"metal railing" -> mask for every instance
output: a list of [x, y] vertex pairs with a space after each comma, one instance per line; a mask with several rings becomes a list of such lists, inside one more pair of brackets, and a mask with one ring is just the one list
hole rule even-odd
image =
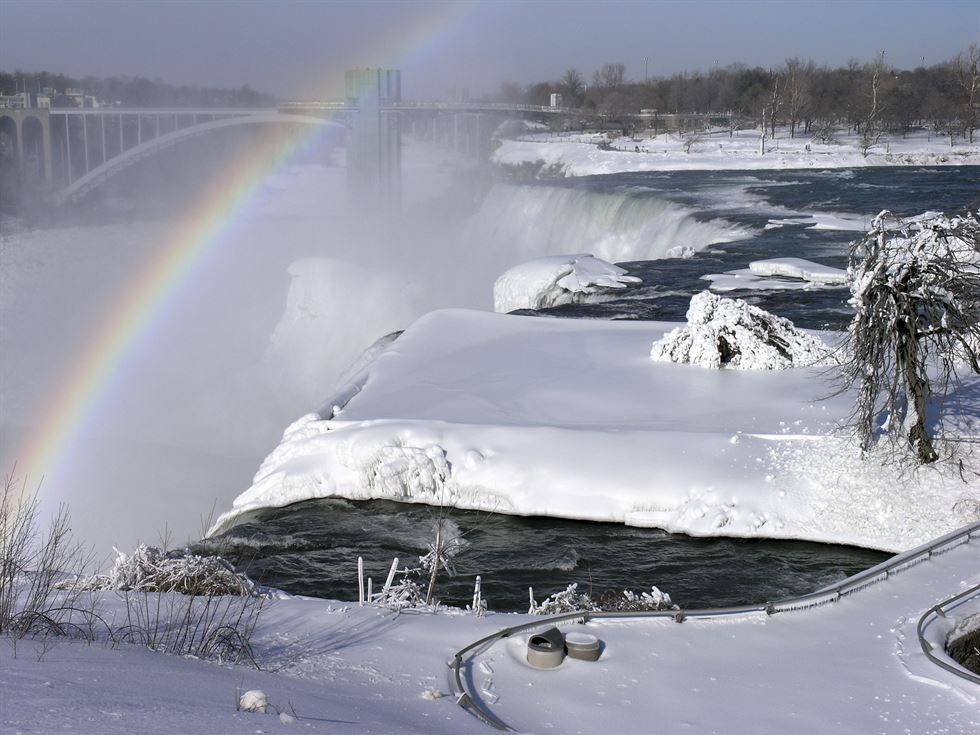
[[935, 655], [933, 644], [924, 637], [925, 628], [936, 618], [947, 618], [946, 611], [950, 608], [970, 597], [980, 594], [980, 585], [977, 585], [937, 604], [921, 616], [918, 622], [916, 632], [922, 651], [931, 662], [961, 678], [980, 684], [980, 676], [962, 667], [958, 667]]
[[[505, 731], [514, 731], [508, 725], [486, 709], [467, 691], [462, 672], [464, 657], [478, 652], [502, 639], [541, 627], [576, 621], [587, 622], [600, 619], [669, 618], [679, 623], [687, 619], [742, 615], [760, 613], [771, 615], [838, 601], [842, 597], [888, 578], [920, 562], [950, 550], [975, 538], [980, 538], [980, 521], [961, 528], [914, 549], [903, 553], [840, 582], [808, 594], [763, 604], [687, 610], [670, 610], [647, 612], [600, 612], [580, 611], [542, 618], [506, 628], [484, 637], [457, 651], [447, 664], [452, 671], [451, 686], [457, 703], [494, 728]], [[924, 641], [921, 634], [926, 616], [968, 595], [967, 591], [930, 609], [919, 623], [920, 642]], [[930, 659], [951, 671], [955, 668], [931, 655]]]

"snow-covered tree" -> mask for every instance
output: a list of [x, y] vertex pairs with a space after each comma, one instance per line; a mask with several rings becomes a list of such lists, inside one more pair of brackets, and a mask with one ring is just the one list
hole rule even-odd
[[930, 212], [904, 221], [884, 210], [875, 218], [867, 236], [853, 244], [850, 255], [851, 303], [857, 311], [849, 328], [849, 360], [844, 369], [845, 384], [859, 388], [855, 417], [865, 450], [871, 446], [880, 427], [895, 435], [899, 428], [922, 464], [939, 459], [926, 423], [927, 398], [934, 394], [941, 397], [960, 372], [968, 369], [980, 374], [980, 226], [976, 211], [954, 217]]

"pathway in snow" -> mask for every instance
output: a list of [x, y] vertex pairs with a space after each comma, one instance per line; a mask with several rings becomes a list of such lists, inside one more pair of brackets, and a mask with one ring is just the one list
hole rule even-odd
[[468, 671], [477, 703], [518, 731], [580, 733], [619, 732], [774, 733], [952, 733], [980, 731], [980, 687], [937, 667], [923, 655], [915, 631], [920, 616], [934, 604], [980, 582], [980, 538], [968, 542], [831, 604], [769, 616], [763, 613], [724, 618], [690, 619], [679, 625], [668, 618], [589, 622], [586, 628], [604, 642], [606, 648], [597, 664], [567, 658], [558, 670], [536, 670], [525, 663], [526, 635], [503, 639], [471, 660]]

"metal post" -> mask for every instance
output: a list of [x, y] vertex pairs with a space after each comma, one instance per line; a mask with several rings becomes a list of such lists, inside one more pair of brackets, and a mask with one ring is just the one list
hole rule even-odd
[[106, 141], [105, 128], [105, 114], [99, 114], [101, 134], [102, 152], [102, 164], [106, 163], [107, 157]]
[[155, 116], [155, 121], [154, 138], [159, 137], [160, 134], [159, 129], [160, 118], [158, 114], [156, 115]]
[[136, 116], [137, 124], [137, 143], [139, 146], [142, 142], [141, 121], [142, 116], [138, 112]]
[[123, 122], [123, 118], [122, 113], [119, 113], [117, 117], [118, 117], [118, 126], [119, 148], [119, 156], [124, 152], [124, 143]]
[[85, 173], [87, 174], [90, 170], [87, 129], [87, 123], [88, 115], [84, 114], [81, 117], [83, 121], [83, 137], [84, 155]]
[[65, 138], [66, 142], [66, 156], [68, 180], [69, 185], [73, 182], [72, 167], [72, 161], [70, 141], [70, 115], [66, 114], [64, 115], [65, 123], [65, 128], [66, 134]]

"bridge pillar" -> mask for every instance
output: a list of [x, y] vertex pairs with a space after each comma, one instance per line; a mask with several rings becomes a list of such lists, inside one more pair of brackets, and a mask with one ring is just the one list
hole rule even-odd
[[401, 160], [401, 126], [398, 111], [382, 109], [400, 101], [400, 72], [396, 70], [372, 69], [347, 70], [345, 75], [347, 102], [359, 109], [348, 140], [347, 161], [349, 200], [365, 211], [395, 212], [400, 206]]

